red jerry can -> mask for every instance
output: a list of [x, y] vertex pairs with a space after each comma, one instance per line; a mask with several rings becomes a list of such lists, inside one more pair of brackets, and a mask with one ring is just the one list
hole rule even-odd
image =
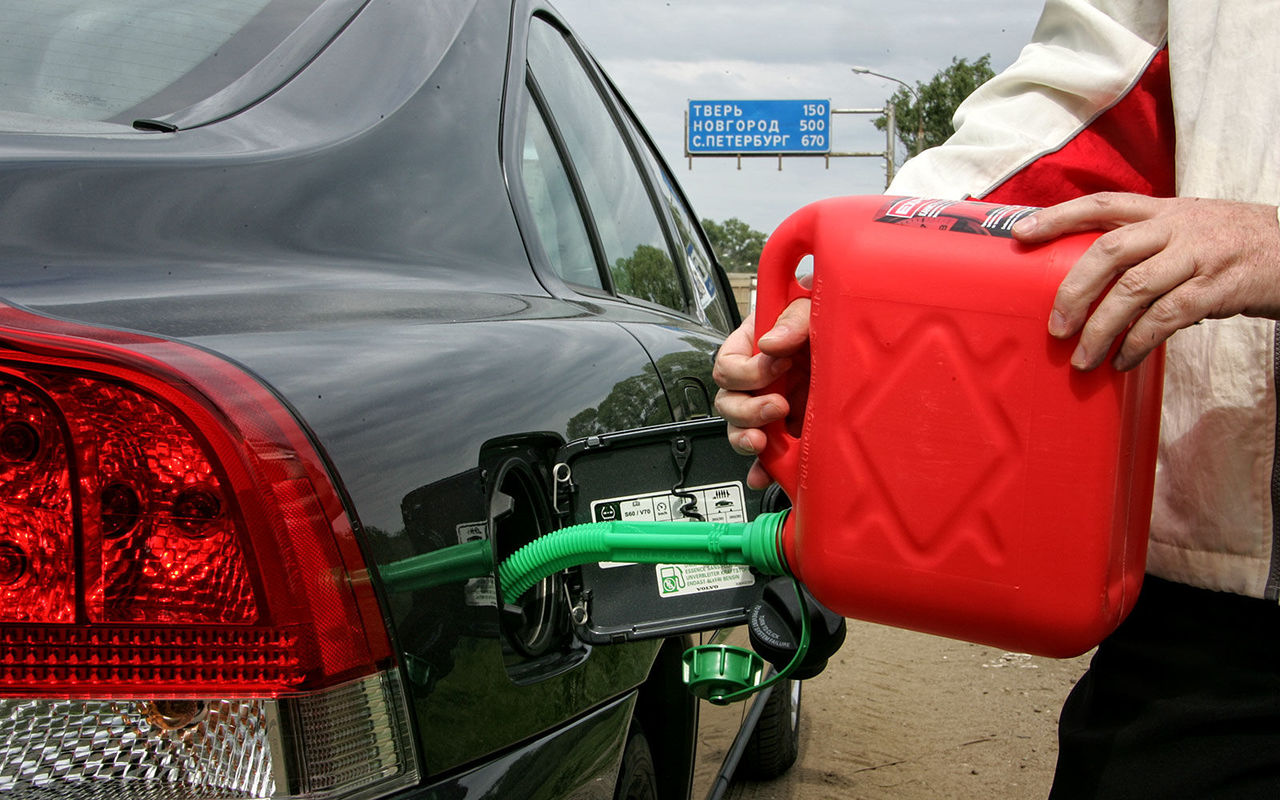
[[[1075, 235], [1030, 248], [1012, 240], [1012, 222], [1035, 209], [973, 202], [873, 196], [829, 199], [805, 207], [786, 220], [770, 238], [760, 259], [756, 332], [764, 333], [793, 298], [811, 297], [811, 370], [802, 433], [793, 437], [780, 422], [770, 427], [763, 462], [794, 502], [782, 540], [788, 565], [824, 605], [845, 616], [1047, 656], [1069, 657], [1087, 651], [1118, 625], [1136, 600], [1144, 572], [1162, 388], [1163, 350], [1157, 351], [1136, 369], [1122, 374], [1107, 365], [1085, 374], [1068, 365], [1076, 342], [1055, 340], [1046, 329], [1057, 285], [1097, 234]], [[813, 256], [812, 289], [800, 286], [795, 270], [805, 256]]]

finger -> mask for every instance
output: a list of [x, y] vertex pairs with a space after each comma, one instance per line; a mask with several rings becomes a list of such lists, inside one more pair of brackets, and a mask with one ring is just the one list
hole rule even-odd
[[1135, 368], [1153, 351], [1176, 331], [1192, 326], [1208, 316], [1208, 295], [1198, 288], [1200, 281], [1193, 279], [1180, 285], [1154, 302], [1133, 324], [1125, 335], [1123, 342], [1113, 362], [1115, 369], [1123, 371]]
[[1071, 268], [1056, 293], [1049, 321], [1049, 334], [1059, 338], [1069, 337], [1079, 332], [1090, 318], [1090, 308], [1114, 281], [1127, 280], [1132, 292], [1141, 291], [1147, 283], [1163, 288], [1142, 298], [1142, 306], [1177, 283], [1161, 283], [1152, 279], [1149, 268], [1126, 279], [1122, 278], [1128, 271], [1160, 252], [1168, 245], [1169, 237], [1167, 226], [1154, 223], [1137, 223], [1108, 232], [1097, 238]]
[[792, 364], [791, 359], [779, 359], [762, 353], [749, 356], [722, 353], [717, 359], [713, 367], [712, 378], [721, 389], [737, 392], [751, 392], [763, 389], [771, 385], [790, 369]]
[[750, 356], [754, 351], [755, 335], [754, 330], [754, 312], [745, 318], [740, 326], [730, 333], [721, 344], [717, 354], [717, 359], [723, 355], [737, 355]]
[[[756, 429], [785, 418], [790, 408], [788, 401], [780, 394], [773, 393], [761, 395], [721, 390], [717, 393], [714, 403], [717, 413], [726, 420], [731, 428]], [[763, 433], [760, 438], [752, 437], [752, 443], [759, 445], [754, 449], [748, 449], [744, 441], [744, 451], [754, 453], [763, 447]]]
[[1012, 229], [1015, 238], [1026, 243], [1039, 243], [1070, 233], [1094, 230], [1107, 230], [1155, 217], [1169, 200], [1125, 193], [1098, 193], [1070, 200], [1039, 210], [1017, 222]]
[[800, 298], [788, 305], [771, 328], [760, 336], [757, 344], [761, 352], [777, 357], [788, 357], [796, 354], [808, 343], [810, 332], [810, 316], [811, 304], [808, 298]]
[[743, 455], [757, 455], [763, 451], [766, 445], [766, 438], [764, 432], [758, 428], [744, 428], [729, 424], [727, 428], [727, 437], [732, 449], [737, 453]]
[[766, 488], [774, 481], [762, 464], [757, 460], [752, 465], [748, 472], [747, 483], [750, 489], [762, 490]]
[[735, 391], [754, 391], [764, 388], [773, 382], [790, 367], [790, 362], [766, 355], [756, 354], [753, 329], [754, 315], [749, 315], [740, 327], [729, 335], [718, 350], [712, 371], [712, 377], [718, 386]]
[[1124, 272], [1089, 317], [1081, 332], [1080, 339], [1072, 359], [1073, 366], [1087, 370], [1097, 366], [1105, 359], [1118, 337], [1128, 338], [1126, 333], [1140, 318], [1147, 318], [1140, 336], [1148, 336], [1163, 332], [1162, 340], [1178, 328], [1173, 327], [1163, 330], [1168, 315], [1176, 310], [1175, 317], [1183, 313], [1178, 299], [1167, 300], [1168, 294], [1194, 276], [1194, 262], [1180, 254], [1165, 250]]

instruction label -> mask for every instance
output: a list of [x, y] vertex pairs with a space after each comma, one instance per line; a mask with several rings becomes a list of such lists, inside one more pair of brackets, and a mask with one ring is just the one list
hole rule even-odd
[[[656, 521], [660, 522], [701, 521], [720, 523], [738, 523], [747, 521], [743, 485], [739, 482], [681, 488], [678, 492], [658, 492], [596, 500], [591, 505], [592, 520], [597, 522], [620, 521]], [[666, 598], [745, 587], [754, 584], [755, 578], [748, 567], [736, 565], [653, 564], [659, 597]], [[601, 562], [601, 568], [631, 566], [631, 563]]]
[[753, 575], [747, 567], [735, 565], [689, 565], [655, 565], [658, 582], [658, 593], [660, 597], [667, 598], [751, 586], [755, 580]]
[[[495, 579], [490, 576], [468, 579], [464, 586], [465, 605], [477, 607], [495, 607], [497, 603], [497, 591]], [[455, 529], [459, 544], [487, 538], [487, 522], [460, 523]]]

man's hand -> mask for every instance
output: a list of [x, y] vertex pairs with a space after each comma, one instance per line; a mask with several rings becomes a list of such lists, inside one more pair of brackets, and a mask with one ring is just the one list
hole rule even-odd
[[[716, 411], [728, 421], [728, 438], [734, 450], [747, 456], [763, 451], [765, 443], [764, 425], [787, 418], [793, 409], [801, 409], [807, 380], [796, 379], [798, 394], [788, 398], [779, 393], [753, 394], [766, 388], [792, 369], [807, 371], [810, 302], [800, 298], [788, 306], [771, 329], [759, 338], [760, 353], [755, 353], [754, 315], [749, 316], [723, 343], [717, 355], [712, 376], [721, 388], [715, 399]], [[747, 484], [756, 489], [769, 485], [770, 478], [758, 461], [750, 470]]]
[[[1088, 371], [1103, 363], [1118, 337], [1123, 341], [1113, 362], [1116, 369], [1131, 369], [1176, 331], [1206, 319], [1237, 315], [1280, 318], [1280, 230], [1275, 206], [1189, 198], [1154, 198], [1131, 194], [1104, 193], [1078, 198], [1037, 212], [1014, 225], [1014, 237], [1027, 244], [1043, 242], [1074, 231], [1105, 230], [1072, 268], [1058, 290], [1049, 322], [1049, 333], [1059, 339], [1081, 334], [1071, 364]], [[1089, 307], [1102, 298], [1091, 315]]]

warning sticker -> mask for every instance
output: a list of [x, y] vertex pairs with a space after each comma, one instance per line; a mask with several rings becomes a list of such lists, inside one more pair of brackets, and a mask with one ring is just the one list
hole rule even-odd
[[754, 583], [754, 576], [747, 567], [735, 565], [655, 565], [658, 580], [659, 596], [665, 598], [750, 586]]
[[1035, 207], [1016, 205], [1001, 205], [972, 201], [945, 200], [916, 197], [892, 198], [879, 212], [875, 221], [942, 231], [949, 231], [1012, 238], [1012, 227], [1017, 221], [1039, 209]]
[[[487, 576], [467, 580], [465, 585], [464, 594], [466, 605], [476, 607], [492, 607], [497, 605], [497, 594], [496, 583], [493, 577]], [[458, 524], [455, 529], [459, 544], [486, 538], [488, 528], [484, 521]]]
[[[703, 521], [721, 523], [747, 522], [743, 485], [738, 482], [682, 488], [677, 492], [660, 492], [598, 500], [591, 504], [592, 520], [597, 521]], [[736, 565], [714, 565], [654, 564], [659, 596], [665, 598], [751, 586], [756, 578], [747, 567]], [[601, 568], [630, 566], [630, 563], [602, 562]]]
[[591, 510], [593, 521], [676, 521], [747, 522], [743, 488], [740, 482], [691, 487], [674, 492], [659, 492], [592, 501]]

